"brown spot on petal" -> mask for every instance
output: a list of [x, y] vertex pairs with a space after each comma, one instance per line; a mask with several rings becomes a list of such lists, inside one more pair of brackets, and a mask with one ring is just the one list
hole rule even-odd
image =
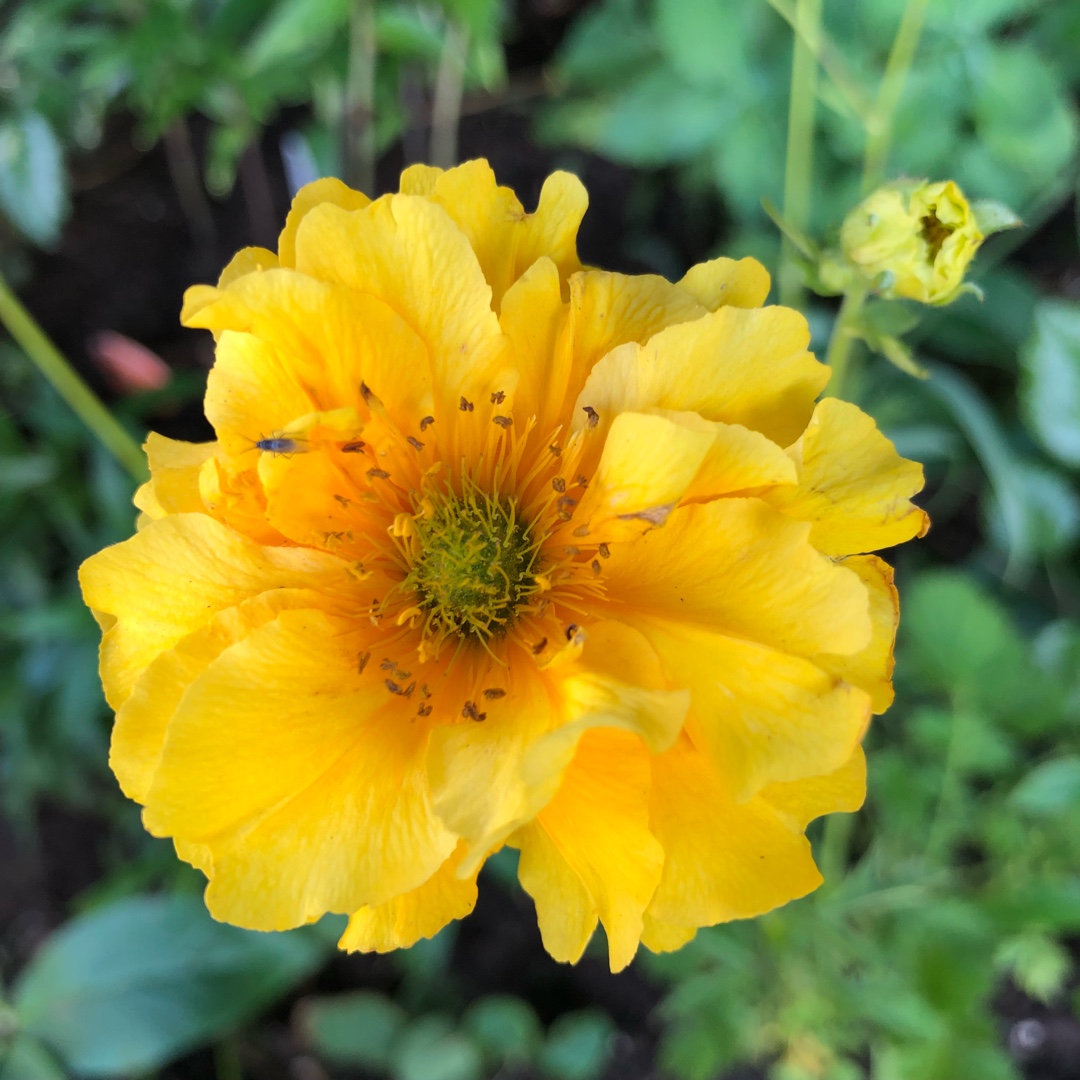
[[663, 525], [674, 508], [674, 504], [666, 504], [635, 513], [619, 515], [619, 520], [642, 520], [657, 526]]

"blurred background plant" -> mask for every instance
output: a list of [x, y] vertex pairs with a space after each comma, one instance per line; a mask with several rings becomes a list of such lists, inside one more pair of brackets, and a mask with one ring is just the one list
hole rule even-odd
[[[862, 815], [831, 819], [813, 836], [828, 883], [813, 896], [757, 921], [709, 929], [676, 955], [642, 956], [618, 978], [592, 953], [570, 970], [544, 955], [509, 853], [491, 862], [471, 920], [390, 958], [337, 956], [334, 920], [286, 935], [256, 935], [213, 924], [197, 899], [200, 878], [144, 832], [107, 772], [108, 716], [95, 675], [97, 630], [76, 596], [74, 569], [87, 554], [131, 532], [133, 479], [13, 342], [0, 349], [0, 1079], [51, 1080], [62, 1076], [386, 1077], [402, 1080], [711, 1078], [789, 1080], [1066, 1080], [1080, 1076], [1080, 249], [1078, 138], [1080, 7], [1072, 0], [504, 0], [13, 0], [0, 8], [0, 268], [125, 430], [200, 439], [207, 346], [175, 326], [183, 286], [211, 278], [242, 243], [272, 244], [291, 191], [320, 174], [387, 191], [404, 162], [489, 156], [501, 178], [528, 198], [556, 166], [579, 171], [593, 195], [581, 242], [584, 261], [678, 278], [694, 259], [754, 253], [776, 273], [777, 297], [806, 311], [818, 346], [844, 373], [832, 389], [869, 409], [905, 454], [926, 462], [932, 533], [896, 555], [904, 605], [895, 704], [870, 732], [871, 796]], [[924, 308], [869, 280], [856, 305], [821, 272], [847, 214], [883, 181], [954, 178], [970, 198], [1009, 205], [1026, 225], [987, 242], [967, 274], [980, 293]]]

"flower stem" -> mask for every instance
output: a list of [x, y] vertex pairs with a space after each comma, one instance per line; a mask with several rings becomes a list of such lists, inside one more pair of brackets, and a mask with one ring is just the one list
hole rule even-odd
[[846, 868], [850, 837], [854, 823], [854, 815], [849, 813], [832, 813], [825, 818], [819, 861], [819, 869], [824, 880], [824, 889], [831, 891], [843, 878]]
[[865, 154], [862, 185], [864, 194], [878, 186], [884, 178], [892, 136], [895, 114], [913, 62], [929, 5], [929, 0], [908, 0], [892, 45], [879, 91], [867, 123], [868, 136]]
[[[797, 0], [790, 94], [784, 190], [784, 219], [797, 233], [806, 233], [809, 222], [812, 185], [815, 117], [817, 93], [818, 62], [812, 43], [820, 36], [822, 0]], [[802, 284], [793, 246], [788, 238], [784, 236], [779, 280], [780, 304], [798, 308], [802, 297]]]
[[457, 162], [457, 137], [464, 87], [465, 72], [469, 40], [468, 29], [452, 20], [447, 23], [446, 33], [437, 73], [432, 110], [432, 125], [430, 151], [430, 160], [433, 165], [443, 168], [452, 168]]
[[354, 0], [350, 24], [348, 70], [345, 92], [344, 129], [344, 144], [345, 180], [349, 185], [373, 196], [376, 152], [374, 123], [376, 50], [374, 7], [372, 0]]
[[825, 360], [832, 372], [826, 391], [830, 396], [842, 398], [849, 382], [852, 351], [856, 339], [852, 332], [855, 323], [860, 313], [866, 297], [865, 289], [856, 287], [845, 293], [833, 327]]
[[0, 275], [0, 321], [60, 395], [99, 440], [136, 481], [142, 482], [148, 476], [145, 456], [137, 443], [94, 393], [47, 336]]

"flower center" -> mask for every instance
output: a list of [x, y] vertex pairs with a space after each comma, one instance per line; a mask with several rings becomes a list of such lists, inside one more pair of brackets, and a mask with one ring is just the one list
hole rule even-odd
[[425, 634], [440, 640], [450, 636], [485, 640], [504, 632], [539, 587], [536, 580], [539, 545], [528, 523], [518, 516], [516, 502], [468, 489], [463, 495], [450, 492], [428, 502], [427, 512], [414, 517], [417, 556], [404, 583], [415, 591], [417, 606], [426, 614]]
[[944, 244], [955, 228], [941, 222], [933, 211], [932, 212], [921, 219], [921, 236], [928, 246], [929, 250], [929, 261], [934, 262]]

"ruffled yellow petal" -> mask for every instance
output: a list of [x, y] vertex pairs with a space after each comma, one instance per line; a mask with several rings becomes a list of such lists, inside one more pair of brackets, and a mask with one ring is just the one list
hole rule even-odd
[[746, 308], [756, 308], [764, 304], [770, 290], [770, 276], [760, 263], [750, 257], [738, 260], [718, 258], [708, 262], [694, 265], [678, 283], [679, 287], [690, 294], [707, 310], [714, 311], [723, 306]]
[[259, 479], [257, 454], [254, 448], [237, 457], [228, 457], [221, 453], [207, 460], [200, 471], [199, 478], [200, 497], [207, 511], [234, 531], [260, 544], [280, 546], [286, 539], [268, 522], [266, 498]]
[[878, 430], [874, 420], [852, 404], [828, 397], [818, 404], [806, 432], [791, 450], [800, 470], [798, 489], [768, 493], [767, 499], [789, 516], [812, 523], [811, 541], [822, 551], [831, 555], [847, 555], [888, 547], [926, 533], [930, 522], [925, 512], [910, 502], [910, 496], [923, 488], [923, 470], [919, 464], [899, 457], [892, 443]]
[[316, 611], [285, 611], [221, 653], [187, 689], [170, 724], [157, 773], [147, 797], [143, 820], [152, 832], [207, 844], [213, 854], [213, 873], [206, 900], [214, 917], [256, 929], [282, 929], [310, 921], [327, 911], [351, 911], [380, 904], [424, 883], [450, 855], [457, 841], [432, 814], [423, 767], [428, 724], [410, 721], [410, 705], [387, 690], [377, 672], [357, 673], [357, 631]]
[[815, 658], [816, 664], [870, 694], [874, 714], [883, 713], [891, 705], [894, 695], [891, 679], [895, 662], [893, 650], [899, 619], [899, 602], [892, 568], [875, 555], [846, 557], [841, 564], [856, 573], [865, 584], [869, 593], [872, 640], [863, 650], [849, 656], [821, 655]]
[[521, 848], [518, 874], [520, 883], [536, 904], [538, 922], [544, 947], [555, 960], [564, 963], [576, 963], [583, 953], [597, 925], [598, 917], [595, 906], [581, 879], [561, 855], [552, 838], [534, 821], [522, 827], [510, 840], [510, 844]]
[[738, 803], [705, 758], [684, 735], [670, 750], [654, 759], [651, 798], [651, 829], [663, 846], [665, 858], [661, 879], [647, 912], [652, 918], [675, 927], [702, 927], [733, 919], [756, 916], [812, 891], [822, 881], [811, 856], [810, 845], [786, 813], [782, 813], [760, 797]]
[[793, 310], [775, 307], [749, 310], [726, 306], [711, 314], [661, 330], [639, 349], [631, 346], [613, 352], [594, 366], [578, 398], [573, 421], [577, 428], [585, 424], [581, 411], [589, 406], [599, 414], [602, 424], [622, 411], [655, 408], [698, 412], [706, 419], [738, 424], [762, 433], [782, 447], [800, 436], [811, 417], [815, 399], [828, 378], [828, 369], [808, 353], [809, 333], [805, 318]]
[[[230, 330], [251, 335], [264, 345], [257, 357], [236, 348], [232, 338], [220, 342], [206, 404], [227, 450], [235, 454], [251, 449], [253, 440], [264, 438], [305, 413], [351, 407], [368, 411], [363, 386], [375, 396], [391, 420], [405, 430], [414, 430], [422, 418], [430, 413], [433, 401], [427, 349], [405, 320], [377, 298], [324, 283], [286, 269], [245, 277], [189, 321], [189, 325], [213, 329], [219, 336]], [[276, 396], [252, 395], [250, 387], [261, 378], [292, 384], [287, 392], [275, 385]]]
[[[564, 420], [569, 412], [574, 422], [582, 421], [581, 408], [592, 403], [582, 389], [597, 363], [611, 350], [630, 342], [643, 343], [665, 328], [699, 319], [706, 311], [689, 293], [656, 275], [630, 276], [589, 269], [574, 276], [570, 282], [571, 346], [565, 353], [554, 357], [550, 377], [554, 386], [563, 389], [556, 411]], [[643, 407], [663, 402], [640, 402]], [[625, 408], [637, 408], [635, 404], [627, 404]]]
[[795, 780], [832, 771], [847, 759], [864, 733], [871, 713], [868, 695], [811, 662], [756, 643], [728, 637], [685, 622], [640, 622], [640, 626], [659, 654], [671, 682], [691, 688], [693, 711], [687, 727], [737, 800], [749, 798], [771, 781]]
[[340, 561], [324, 553], [301, 549], [263, 548], [240, 536], [204, 514], [178, 514], [155, 521], [134, 536], [89, 558], [79, 570], [85, 600], [107, 626], [101, 649], [101, 674], [108, 702], [117, 710], [128, 696], [137, 677], [156, 656], [208, 621], [215, 613], [269, 589], [309, 588], [344, 597], [355, 595], [356, 584]]
[[483, 436], [469, 434], [480, 430], [471, 412], [461, 412], [461, 398], [475, 406], [486, 402], [493, 391], [513, 392], [516, 376], [509, 367], [508, 346], [491, 305], [491, 292], [469, 242], [442, 208], [418, 196], [396, 195], [382, 198], [363, 210], [349, 213], [328, 204], [315, 208], [303, 219], [297, 237], [297, 268], [304, 273], [373, 295], [391, 307], [415, 330], [427, 345], [434, 397], [431, 415], [435, 418], [443, 448], [451, 461], [457, 460], [459, 438], [463, 447], [482, 445]]
[[568, 306], [563, 302], [558, 268], [550, 259], [541, 258], [508, 290], [503, 299], [500, 322], [510, 342], [519, 379], [514, 395], [514, 411], [520, 423], [536, 416], [544, 432], [554, 427], [556, 414], [565, 393], [565, 384], [552, 374], [555, 369], [568, 370], [571, 344], [568, 332]]
[[144, 446], [148, 459], [152, 478], [138, 489], [134, 500], [135, 506], [154, 520], [171, 513], [206, 512], [199, 490], [199, 476], [202, 465], [214, 452], [216, 444], [212, 442], [195, 444], [169, 439], [151, 431]]
[[697, 501], [794, 482], [796, 469], [788, 456], [776, 445], [758, 433], [742, 427], [703, 420], [697, 413], [651, 410], [647, 413], [621, 412], [609, 426], [597, 469], [573, 521], [587, 524], [592, 542], [622, 540], [661, 524], [680, 502]]
[[797, 828], [801, 830], [811, 821], [830, 812], [856, 812], [864, 803], [866, 791], [866, 758], [861, 746], [856, 746], [847, 761], [834, 771], [825, 775], [806, 778], [800, 781], [770, 784], [760, 792], [762, 799], [790, 818]]
[[402, 174], [400, 189], [402, 193], [423, 196], [441, 205], [468, 238], [492, 291], [492, 306], [499, 311], [507, 291], [540, 257], [552, 260], [562, 281], [581, 269], [576, 250], [577, 230], [589, 202], [583, 184], [572, 174], [560, 172], [546, 178], [536, 212], [527, 215], [513, 191], [496, 183], [495, 175], [486, 161], [473, 160], [446, 171], [426, 165], [413, 165]]
[[244, 638], [287, 608], [311, 607], [318, 603], [318, 595], [308, 590], [277, 588], [218, 612], [205, 624], [156, 657], [137, 679], [131, 693], [117, 712], [111, 740], [110, 765], [126, 796], [140, 802], [145, 801], [158, 764], [168, 725], [188, 687], [220, 653]]
[[484, 705], [487, 716], [482, 723], [460, 723], [433, 730], [429, 766], [436, 813], [470, 844], [471, 854], [462, 864], [466, 870], [542, 809], [554, 794], [583, 734], [596, 727], [618, 728], [641, 737], [654, 751], [670, 744], [683, 724], [690, 697], [685, 691], [668, 689], [654, 652], [642, 636], [629, 627], [610, 621], [591, 626], [581, 660], [553, 670], [537, 671], [525, 655], [509, 665], [507, 696]]
[[328, 204], [346, 211], [360, 210], [371, 204], [371, 200], [364, 194], [349, 188], [337, 178], [329, 177], [311, 182], [300, 189], [294, 198], [278, 243], [280, 266], [293, 267], [297, 266], [297, 236], [300, 225], [305, 216], [316, 207]]
[[770, 646], [790, 654], [811, 657], [820, 652], [853, 653], [865, 647], [871, 635], [867, 590], [857, 575], [819, 554], [808, 541], [809, 525], [792, 523], [757, 499], [726, 499], [675, 509], [662, 529], [653, 529], [632, 544], [613, 546], [606, 570], [608, 594], [619, 599], [620, 609], [634, 614], [623, 616], [629, 622], [641, 615], [700, 626]]
[[675, 951], [681, 948], [695, 937], [698, 928], [674, 926], [656, 919], [646, 913], [643, 922], [643, 930], [641, 943], [652, 952], [659, 953]]
[[347, 926], [337, 946], [345, 951], [384, 952], [410, 947], [422, 938], [431, 938], [452, 921], [463, 918], [473, 911], [477, 896], [476, 873], [462, 879], [457, 873], [465, 848], [460, 842], [455, 851], [431, 877], [419, 887], [374, 907], [365, 907], [351, 915]]
[[[542, 934], [558, 947], [566, 943], [577, 947], [578, 939], [565, 933], [567, 925], [582, 928], [598, 916], [607, 933], [611, 971], [620, 971], [633, 959], [642, 931], [642, 917], [659, 879], [664, 854], [648, 827], [649, 754], [636, 735], [612, 729], [593, 729], [582, 736], [557, 793], [538, 816], [535, 824], [519, 834], [522, 853], [519, 871], [523, 886], [535, 899]], [[581, 883], [590, 914], [565, 915], [560, 885], [567, 875], [562, 868], [551, 869], [554, 861], [561, 860]], [[536, 831], [543, 832], [549, 842], [534, 848]], [[570, 899], [581, 902], [582, 892], [574, 889]]]

